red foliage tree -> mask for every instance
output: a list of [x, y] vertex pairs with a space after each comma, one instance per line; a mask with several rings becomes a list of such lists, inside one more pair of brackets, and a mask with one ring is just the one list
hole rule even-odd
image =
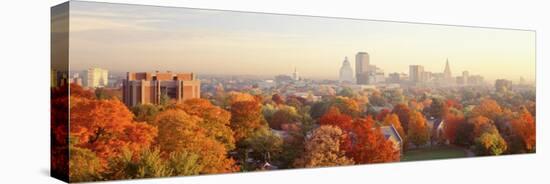
[[378, 163], [399, 161], [400, 155], [399, 150], [396, 149], [393, 142], [385, 138], [380, 128], [374, 126], [375, 122], [370, 115], [365, 119], [358, 119], [353, 123], [352, 130], [347, 133], [347, 138], [344, 142], [342, 150], [346, 150], [347, 156], [353, 159], [356, 163], [362, 164], [369, 163]]
[[528, 111], [524, 108], [522, 108], [518, 118], [512, 120], [512, 126], [514, 135], [520, 139], [524, 149], [528, 152], [534, 152], [536, 149], [536, 124], [534, 119], [530, 112]]
[[242, 139], [250, 136], [255, 131], [263, 127], [263, 126], [267, 126], [263, 117], [261, 110], [261, 106], [259, 102], [255, 100], [250, 101], [238, 101], [231, 104], [231, 121], [230, 125], [234, 132], [234, 136], [236, 141], [242, 140]]
[[445, 122], [444, 127], [444, 135], [447, 140], [452, 143], [456, 143], [457, 129], [460, 123], [465, 123], [465, 118], [463, 115], [450, 113], [445, 117], [444, 122]]
[[98, 157], [105, 161], [110, 158], [119, 154], [126, 148], [136, 153], [140, 152], [141, 150], [150, 146], [157, 134], [157, 128], [148, 124], [133, 121], [133, 115], [124, 104], [118, 100], [97, 100], [75, 97], [71, 97], [70, 102], [70, 137], [75, 139], [75, 146], [89, 149], [97, 154]]
[[272, 101], [279, 105], [282, 104], [284, 104], [284, 101], [282, 97], [278, 94], [274, 94], [273, 96], [272, 94]]
[[502, 109], [498, 103], [494, 100], [490, 99], [483, 99], [480, 103], [480, 104], [475, 107], [472, 111], [473, 117], [479, 116], [483, 116], [495, 121], [498, 116], [502, 113]]
[[351, 130], [352, 126], [353, 119], [349, 116], [345, 114], [342, 114], [339, 109], [335, 107], [332, 107], [320, 118], [319, 123], [321, 125], [329, 125], [336, 126], [345, 131], [347, 131]]
[[408, 132], [408, 130], [409, 116], [410, 110], [406, 104], [399, 104], [395, 106], [392, 112], [393, 113], [397, 114], [399, 118], [399, 120], [405, 132]]
[[388, 109], [383, 109], [377, 114], [376, 119], [379, 121], [384, 121], [384, 119], [392, 112]]

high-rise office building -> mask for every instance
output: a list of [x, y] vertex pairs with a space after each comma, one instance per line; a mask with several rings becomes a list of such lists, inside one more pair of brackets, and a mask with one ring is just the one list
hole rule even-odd
[[368, 84], [368, 73], [367, 73], [370, 62], [369, 54], [365, 52], [359, 52], [356, 54], [355, 63], [355, 72], [356, 76], [357, 84]]
[[126, 105], [130, 107], [140, 104], [144, 104], [148, 103], [153, 104], [157, 104], [161, 103], [161, 98], [164, 97], [175, 100], [179, 102], [194, 98], [200, 98], [200, 80], [197, 79], [195, 73], [174, 73], [170, 72], [162, 73], [158, 72], [154, 73], [145, 72], [139, 73], [128, 72], [127, 77], [123, 82], [123, 100]]
[[94, 67], [84, 71], [83, 80], [83, 85], [90, 88], [107, 87], [108, 85], [108, 70], [100, 68]]
[[419, 83], [424, 82], [424, 67], [420, 65], [410, 65], [409, 68], [409, 80], [414, 83]]
[[298, 73], [296, 67], [294, 68], [294, 72], [292, 76], [293, 80], [296, 81], [300, 80], [299, 74]]
[[347, 82], [352, 83], [354, 82], [353, 71], [353, 70], [349, 62], [347, 57], [346, 56], [340, 69], [339, 77], [339, 81], [342, 82]]

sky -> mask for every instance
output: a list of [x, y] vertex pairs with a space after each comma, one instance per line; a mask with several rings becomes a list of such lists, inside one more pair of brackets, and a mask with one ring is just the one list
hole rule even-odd
[[71, 1], [70, 22], [70, 70], [83, 70], [90, 67], [100, 67], [116, 72], [164, 71], [191, 72], [200, 74], [249, 75], [268, 76], [282, 74], [291, 74], [295, 68], [302, 77], [316, 79], [337, 79], [339, 70], [346, 56], [355, 68], [355, 53], [360, 52], [368, 52], [370, 56], [370, 63], [384, 70], [386, 75], [393, 72], [408, 73], [408, 65], [423, 65], [426, 71], [443, 72], [446, 58], [448, 59], [454, 76], [461, 74], [465, 69], [472, 75], [480, 74], [490, 81], [499, 78], [517, 80], [522, 77], [530, 81], [535, 80], [535, 32], [531, 31], [422, 24], [301, 16], [194, 9]]

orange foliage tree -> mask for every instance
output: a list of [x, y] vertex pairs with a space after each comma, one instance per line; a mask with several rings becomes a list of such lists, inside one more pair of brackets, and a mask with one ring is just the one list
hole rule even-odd
[[354, 163], [353, 160], [345, 156], [345, 152], [341, 148], [341, 144], [345, 137], [345, 133], [341, 129], [337, 127], [328, 125], [324, 125], [314, 130], [311, 137], [306, 140], [305, 146], [305, 150], [302, 156], [295, 161], [294, 165], [299, 168], [305, 167], [306, 168], [329, 166], [333, 166], [350, 165]]
[[343, 130], [346, 131], [350, 131], [352, 127], [352, 124], [353, 120], [349, 115], [343, 114], [341, 113], [339, 109], [335, 107], [332, 107], [320, 118], [319, 123], [321, 125], [330, 125], [338, 127]]
[[224, 145], [213, 138], [207, 136], [207, 130], [198, 125], [201, 121], [201, 119], [195, 116], [190, 115], [183, 110], [175, 109], [169, 109], [158, 114], [153, 123], [158, 127], [159, 133], [156, 142], [165, 157], [172, 153], [191, 153], [199, 156], [198, 164], [201, 165], [201, 173], [224, 173], [238, 171], [238, 167], [235, 165], [235, 161], [227, 157], [227, 151]]
[[520, 113], [518, 117], [516, 119], [512, 120], [512, 125], [513, 133], [516, 137], [520, 138], [521, 142], [523, 145], [522, 147], [528, 152], [534, 152], [536, 149], [536, 125], [535, 120], [528, 110], [524, 109], [526, 108], [522, 108]]
[[362, 109], [357, 102], [353, 99], [346, 97], [337, 96], [333, 101], [333, 107], [337, 107], [340, 111], [342, 113], [352, 117], [358, 117], [362, 111]]
[[370, 115], [366, 118], [357, 119], [353, 124], [352, 129], [347, 135], [347, 138], [343, 145], [343, 150], [345, 150], [348, 157], [353, 158], [354, 162], [359, 164], [374, 163], [378, 163], [399, 161], [400, 157], [399, 150], [396, 149], [393, 142], [385, 138], [380, 128], [374, 126], [375, 122]]
[[409, 117], [410, 110], [406, 104], [398, 104], [393, 108], [392, 113], [398, 114], [399, 120], [405, 132], [407, 132], [408, 131]]
[[445, 122], [444, 127], [444, 135], [447, 140], [452, 143], [456, 143], [457, 129], [460, 123], [465, 123], [465, 118], [463, 115], [459, 114], [450, 113], [445, 117], [444, 122]]
[[420, 146], [426, 144], [426, 143], [430, 137], [429, 133], [429, 128], [424, 117], [420, 112], [416, 111], [412, 111], [411, 113], [410, 111], [410, 118], [408, 126], [409, 126], [407, 139], [417, 146]]
[[259, 102], [254, 100], [249, 100], [251, 101], [245, 100], [247, 101], [237, 101], [231, 104], [231, 123], [230, 125], [234, 132], [234, 136], [236, 141], [238, 141], [251, 136], [255, 131], [260, 129], [263, 127], [267, 126], [262, 114], [261, 110], [261, 106]]
[[274, 129], [281, 130], [283, 126], [287, 126], [291, 124], [293, 124], [299, 121], [301, 117], [300, 116], [294, 107], [288, 106], [280, 106], [279, 110], [278, 110], [272, 115], [271, 120], [269, 123], [270, 127]]
[[480, 104], [475, 107], [472, 111], [472, 117], [481, 116], [487, 117], [488, 118], [492, 120], [496, 120], [496, 119], [502, 112], [502, 110], [500, 106], [495, 100], [489, 99], [483, 99], [480, 103]]
[[157, 134], [157, 128], [147, 124], [133, 121], [133, 115], [123, 103], [118, 100], [97, 100], [75, 97], [71, 97], [70, 102], [70, 134], [75, 146], [79, 147], [86, 148], [96, 153], [98, 157], [104, 161], [121, 153], [123, 149], [128, 149], [134, 152], [138, 152], [150, 146]]
[[497, 132], [498, 134], [498, 131], [492, 120], [486, 117], [482, 116], [475, 116], [477, 117], [470, 118], [467, 122], [473, 125], [473, 129], [472, 136], [474, 139], [479, 137], [484, 133], [493, 133]]
[[[388, 109], [382, 109], [376, 116], [376, 120], [380, 121], [384, 121], [387, 116], [390, 115], [391, 111]], [[399, 121], [399, 119], [396, 120]], [[401, 126], [400, 124], [399, 126]]]
[[224, 145], [227, 150], [233, 150], [235, 147], [235, 140], [233, 136], [233, 131], [231, 130], [230, 123], [231, 116], [230, 112], [224, 110], [219, 107], [215, 106], [205, 99], [191, 99], [186, 101], [182, 104], [178, 104], [177, 107], [185, 111], [188, 115], [196, 116], [200, 118], [198, 125], [206, 130], [206, 135], [220, 142]]
[[403, 143], [403, 145], [406, 145], [407, 143], [407, 136], [399, 121], [399, 120], [398, 116], [394, 113], [387, 115], [385, 119], [384, 117], [383, 123], [384, 121], [384, 125], [393, 125], [399, 134], [399, 135], [402, 139]]

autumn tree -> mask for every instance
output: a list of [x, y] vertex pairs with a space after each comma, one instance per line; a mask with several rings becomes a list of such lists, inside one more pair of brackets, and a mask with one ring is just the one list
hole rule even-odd
[[376, 116], [376, 120], [380, 121], [384, 121], [384, 120], [387, 116], [391, 114], [391, 110], [384, 108], [386, 109], [382, 109]]
[[261, 160], [265, 162], [271, 162], [271, 158], [282, 152], [282, 148], [283, 142], [282, 138], [272, 133], [269, 129], [265, 128], [254, 132], [251, 136], [244, 139], [241, 143], [242, 147], [248, 148], [252, 150], [257, 154], [256, 159]]
[[381, 94], [379, 91], [374, 91], [369, 98], [369, 104], [373, 105], [374, 106], [385, 106], [387, 102], [386, 101], [386, 100]]
[[121, 153], [122, 149], [128, 149], [132, 151], [137, 152], [142, 149], [149, 147], [157, 135], [157, 128], [151, 125], [145, 123], [133, 121], [133, 115], [124, 104], [118, 100], [97, 100], [74, 97], [71, 97], [70, 106], [71, 106], [70, 117], [71, 124], [70, 129], [71, 138], [76, 139], [74, 146], [88, 149], [96, 153], [100, 159], [105, 160]]
[[276, 103], [277, 105], [284, 104], [284, 100], [279, 94], [276, 94], [272, 95], [272, 101]]
[[332, 107], [335, 107], [339, 109], [341, 113], [345, 114], [352, 117], [358, 117], [363, 110], [355, 100], [350, 98], [344, 97], [336, 97], [333, 102]]
[[231, 116], [230, 112], [213, 105], [208, 100], [204, 99], [191, 99], [186, 101], [182, 104], [176, 106], [185, 111], [188, 115], [196, 116], [200, 118], [198, 125], [204, 129], [207, 136], [214, 139], [223, 144], [227, 150], [231, 150], [235, 149], [235, 140], [233, 136], [234, 133], [230, 126], [230, 122]]
[[224, 100], [223, 106], [226, 107], [230, 107], [237, 102], [250, 101], [260, 102], [257, 97], [247, 93], [235, 92], [229, 92], [226, 96]]
[[482, 116], [478, 116], [468, 119], [468, 123], [472, 124], [473, 128], [472, 136], [474, 139], [479, 137], [484, 133], [498, 133], [498, 131], [492, 120], [486, 117]]
[[417, 146], [421, 146], [425, 144], [429, 140], [430, 136], [429, 128], [427, 124], [426, 120], [422, 114], [420, 112], [416, 111], [411, 111], [409, 117], [409, 125], [408, 123], [409, 128], [407, 134], [408, 140]]
[[353, 91], [354, 90], [348, 87], [346, 87], [344, 88], [337, 93], [338, 97], [339, 96], [345, 97], [352, 98], [356, 95], [355, 94]]
[[181, 151], [179, 152], [172, 152], [166, 160], [166, 166], [171, 169], [173, 177], [174, 176], [181, 176], [196, 175], [200, 174], [201, 170], [203, 169], [204, 165], [200, 163], [200, 155], [195, 153], [185, 151]]
[[502, 110], [500, 106], [495, 100], [489, 99], [483, 99], [480, 103], [480, 104], [475, 107], [472, 111], [472, 117], [481, 116], [487, 117], [488, 118], [492, 120], [496, 120], [496, 119], [502, 112]]
[[69, 154], [68, 156], [69, 149], [69, 87], [65, 84], [61, 84], [60, 86], [56, 86], [51, 88], [50, 119], [51, 117], [50, 124], [50, 147], [51, 145], [50, 153], [52, 158], [51, 161], [51, 176], [57, 176], [62, 177], [65, 179], [69, 179], [67, 175], [67, 171], [69, 170]]
[[407, 135], [402, 127], [398, 117], [397, 114], [396, 114], [393, 113], [386, 116], [383, 121], [384, 125], [393, 125], [394, 127], [397, 131], [399, 135], [402, 139], [402, 144], [405, 145], [408, 143], [407, 136]]
[[519, 116], [513, 120], [512, 121], [513, 136], [519, 140], [520, 145], [522, 149], [528, 152], [535, 152], [536, 148], [536, 125], [535, 120], [528, 110], [524, 109], [526, 108], [522, 108], [520, 111]]
[[104, 169], [104, 167], [100, 160], [95, 153], [88, 149], [71, 146], [69, 150], [70, 159], [69, 162], [69, 169], [68, 173], [70, 182], [80, 182], [93, 181], [101, 179], [101, 174]]
[[449, 113], [445, 118], [444, 121], [444, 130], [443, 128], [445, 138], [451, 143], [456, 143], [457, 137], [457, 130], [460, 124], [462, 124], [466, 123], [465, 120], [464, 115], [460, 114]]
[[428, 114], [433, 117], [435, 118], [442, 119], [449, 113], [449, 109], [447, 105], [444, 101], [444, 100], [439, 98], [436, 98], [432, 99], [432, 102], [428, 109]]
[[257, 101], [251, 100], [253, 101], [237, 101], [231, 105], [231, 120], [230, 126], [234, 132], [234, 136], [236, 141], [238, 141], [250, 136], [256, 131], [267, 126], [265, 121], [262, 115], [261, 106]]
[[152, 123], [153, 120], [157, 113], [160, 111], [158, 107], [152, 104], [140, 104], [131, 108], [132, 111], [135, 116], [134, 115], [134, 119], [135, 121]]
[[456, 126], [455, 144], [461, 145], [464, 146], [471, 146], [473, 143], [474, 138], [472, 133], [474, 130], [474, 125], [468, 122], [463, 122], [465, 123], [457, 123]]
[[199, 159], [198, 163], [202, 168], [200, 173], [224, 173], [237, 171], [238, 169], [235, 165], [235, 161], [227, 157], [227, 151], [224, 144], [207, 135], [207, 130], [200, 126], [201, 120], [199, 117], [190, 115], [184, 111], [179, 109], [169, 109], [158, 114], [153, 123], [158, 126], [159, 134], [156, 141], [163, 155], [168, 155], [174, 152], [186, 152], [199, 155]]
[[298, 168], [304, 168], [321, 167], [332, 166], [351, 165], [354, 163], [352, 159], [346, 157], [344, 152], [341, 148], [341, 144], [345, 137], [345, 135], [340, 128], [334, 126], [326, 125], [327, 126], [322, 126], [314, 130], [310, 138], [306, 140], [305, 147], [305, 151], [302, 156], [295, 161], [294, 165]]
[[353, 159], [355, 163], [363, 164], [370, 163], [378, 163], [399, 161], [400, 155], [399, 150], [396, 149], [394, 143], [391, 141], [386, 139], [381, 130], [380, 127], [375, 127], [374, 124], [375, 123], [371, 116], [367, 116], [369, 117], [358, 119], [353, 123], [352, 130], [347, 133], [347, 138], [341, 148], [346, 151], [347, 156]]
[[286, 106], [282, 106], [274, 113], [269, 122], [270, 127], [274, 129], [281, 130], [281, 126], [285, 124], [291, 124], [295, 123], [299, 121], [301, 117], [300, 116], [294, 107]]
[[165, 162], [161, 157], [160, 149], [146, 149], [142, 150], [137, 154], [127, 149], [125, 149], [122, 154], [118, 155], [110, 160], [109, 165], [109, 170], [103, 175], [109, 180], [133, 179], [146, 178], [166, 177], [172, 175], [172, 170], [168, 168]]
[[507, 145], [506, 141], [502, 138], [498, 132], [484, 132], [480, 137], [476, 138], [475, 143], [475, 149], [478, 155], [499, 155], [503, 153], [507, 150]]
[[353, 119], [349, 116], [341, 113], [339, 109], [335, 107], [331, 107], [326, 113], [326, 114], [321, 117], [319, 121], [320, 126], [321, 125], [330, 125], [338, 127], [343, 130], [347, 131], [351, 130], [352, 126]]
[[71, 97], [75, 97], [89, 99], [95, 99], [95, 95], [93, 91], [89, 90], [87, 90], [83, 88], [79, 85], [73, 83], [71, 84], [70, 85], [70, 95]]
[[392, 113], [398, 114], [399, 120], [405, 132], [408, 132], [409, 116], [410, 110], [406, 104], [398, 104], [393, 108]]

